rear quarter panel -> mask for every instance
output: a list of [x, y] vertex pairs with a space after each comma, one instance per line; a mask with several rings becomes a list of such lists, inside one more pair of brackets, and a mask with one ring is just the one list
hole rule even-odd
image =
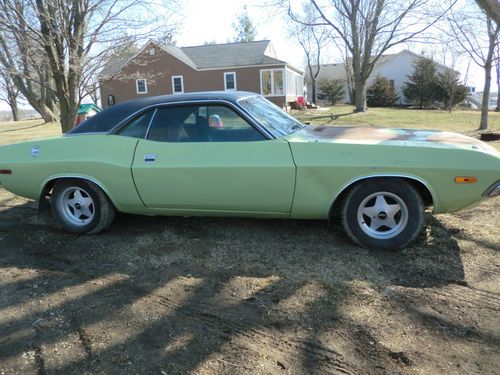
[[[434, 213], [452, 212], [469, 206], [481, 200], [482, 193], [495, 181], [500, 178], [500, 158], [496, 155], [472, 150], [447, 148], [439, 148], [374, 144], [355, 144], [308, 142], [292, 142], [291, 147], [297, 168], [296, 189], [291, 217], [296, 218], [327, 218], [332, 204], [340, 192], [353, 182], [366, 177], [385, 176], [398, 176], [414, 178], [424, 183], [430, 190], [434, 200], [433, 209]], [[453, 181], [456, 176], [478, 176], [478, 182], [474, 184], [458, 184]]]
[[[18, 195], [33, 199], [38, 199], [45, 184], [52, 179], [62, 177], [80, 177], [90, 179], [102, 187], [116, 206], [118, 210], [127, 212], [134, 207], [143, 207], [134, 185], [131, 173], [131, 166], [136, 145], [138, 139], [109, 135], [83, 135], [79, 136], [70, 136], [44, 140], [32, 141], [0, 147], [0, 169], [12, 169], [12, 175], [0, 175], [0, 184], [8, 190]], [[34, 146], [39, 148], [39, 156], [33, 156], [32, 152]]]

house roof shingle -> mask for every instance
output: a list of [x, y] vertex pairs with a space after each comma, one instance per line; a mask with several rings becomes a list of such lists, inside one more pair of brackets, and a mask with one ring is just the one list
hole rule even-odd
[[269, 39], [263, 41], [259, 41], [240, 43], [220, 44], [216, 44], [188, 47], [181, 47], [181, 49], [196, 65], [200, 69], [204, 69], [230, 67], [254, 65], [273, 64], [282, 64], [286, 62], [267, 55], [266, 52], [270, 43]]
[[[278, 59], [269, 55], [270, 40], [264, 40], [262, 41], [246, 42], [222, 44], [214, 44], [186, 47], [178, 47], [170, 45], [166, 45], [160, 46], [163, 50], [172, 55], [194, 69], [213, 69], [255, 65], [286, 64], [286, 62]], [[112, 77], [118, 74], [121, 69], [132, 59], [138, 54], [132, 53], [114, 60], [102, 70], [101, 77]]]

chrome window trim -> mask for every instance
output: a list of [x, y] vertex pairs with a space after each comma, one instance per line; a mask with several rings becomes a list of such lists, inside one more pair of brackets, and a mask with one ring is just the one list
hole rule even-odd
[[[212, 100], [208, 99], [201, 99], [197, 100], [181, 101], [157, 103], [144, 107], [128, 116], [107, 132], [99, 133], [100, 134], [107, 134], [114, 135], [126, 123], [131, 119], [141, 113], [153, 108], [157, 109], [161, 107], [166, 107], [182, 105], [201, 105], [199, 104], [213, 105], [222, 104], [230, 108], [247, 121], [247, 122], [267, 139], [274, 139], [278, 138], [245, 110], [234, 103], [230, 101], [219, 99]], [[145, 138], [140, 139], [146, 139], [150, 129], [149, 128]], [[256, 96], [259, 95], [252, 95], [245, 98]], [[79, 133], [82, 134], [90, 134], [88, 133]], [[157, 114], [155, 113], [153, 117]]]
[[490, 198], [496, 196], [500, 195], [500, 180], [498, 180], [495, 182], [486, 189], [482, 195], [482, 197]]

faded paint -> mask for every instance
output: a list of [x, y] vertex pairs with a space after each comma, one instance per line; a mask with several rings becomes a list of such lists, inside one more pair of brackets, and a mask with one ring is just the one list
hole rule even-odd
[[440, 131], [435, 131], [411, 129], [394, 129], [367, 127], [348, 127], [316, 126], [312, 125], [306, 127], [299, 132], [294, 133], [290, 140], [297, 141], [306, 141], [340, 143], [375, 144], [396, 144], [404, 146], [435, 147], [460, 148], [473, 149], [496, 153], [496, 149], [477, 139], [456, 133]]

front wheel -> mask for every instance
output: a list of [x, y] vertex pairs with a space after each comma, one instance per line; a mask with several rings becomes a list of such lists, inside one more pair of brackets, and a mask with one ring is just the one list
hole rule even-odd
[[345, 230], [352, 240], [364, 247], [379, 249], [395, 249], [404, 247], [414, 240], [420, 232], [423, 224], [424, 208], [422, 198], [415, 188], [403, 180], [399, 179], [384, 180], [378, 179], [374, 180], [367, 180], [355, 186], [348, 194], [344, 202], [342, 210], [342, 220]]
[[54, 214], [65, 231], [78, 234], [95, 234], [107, 228], [113, 220], [115, 215], [115, 209], [104, 192], [96, 185], [89, 181], [72, 179], [58, 181], [52, 190], [52, 207]]

